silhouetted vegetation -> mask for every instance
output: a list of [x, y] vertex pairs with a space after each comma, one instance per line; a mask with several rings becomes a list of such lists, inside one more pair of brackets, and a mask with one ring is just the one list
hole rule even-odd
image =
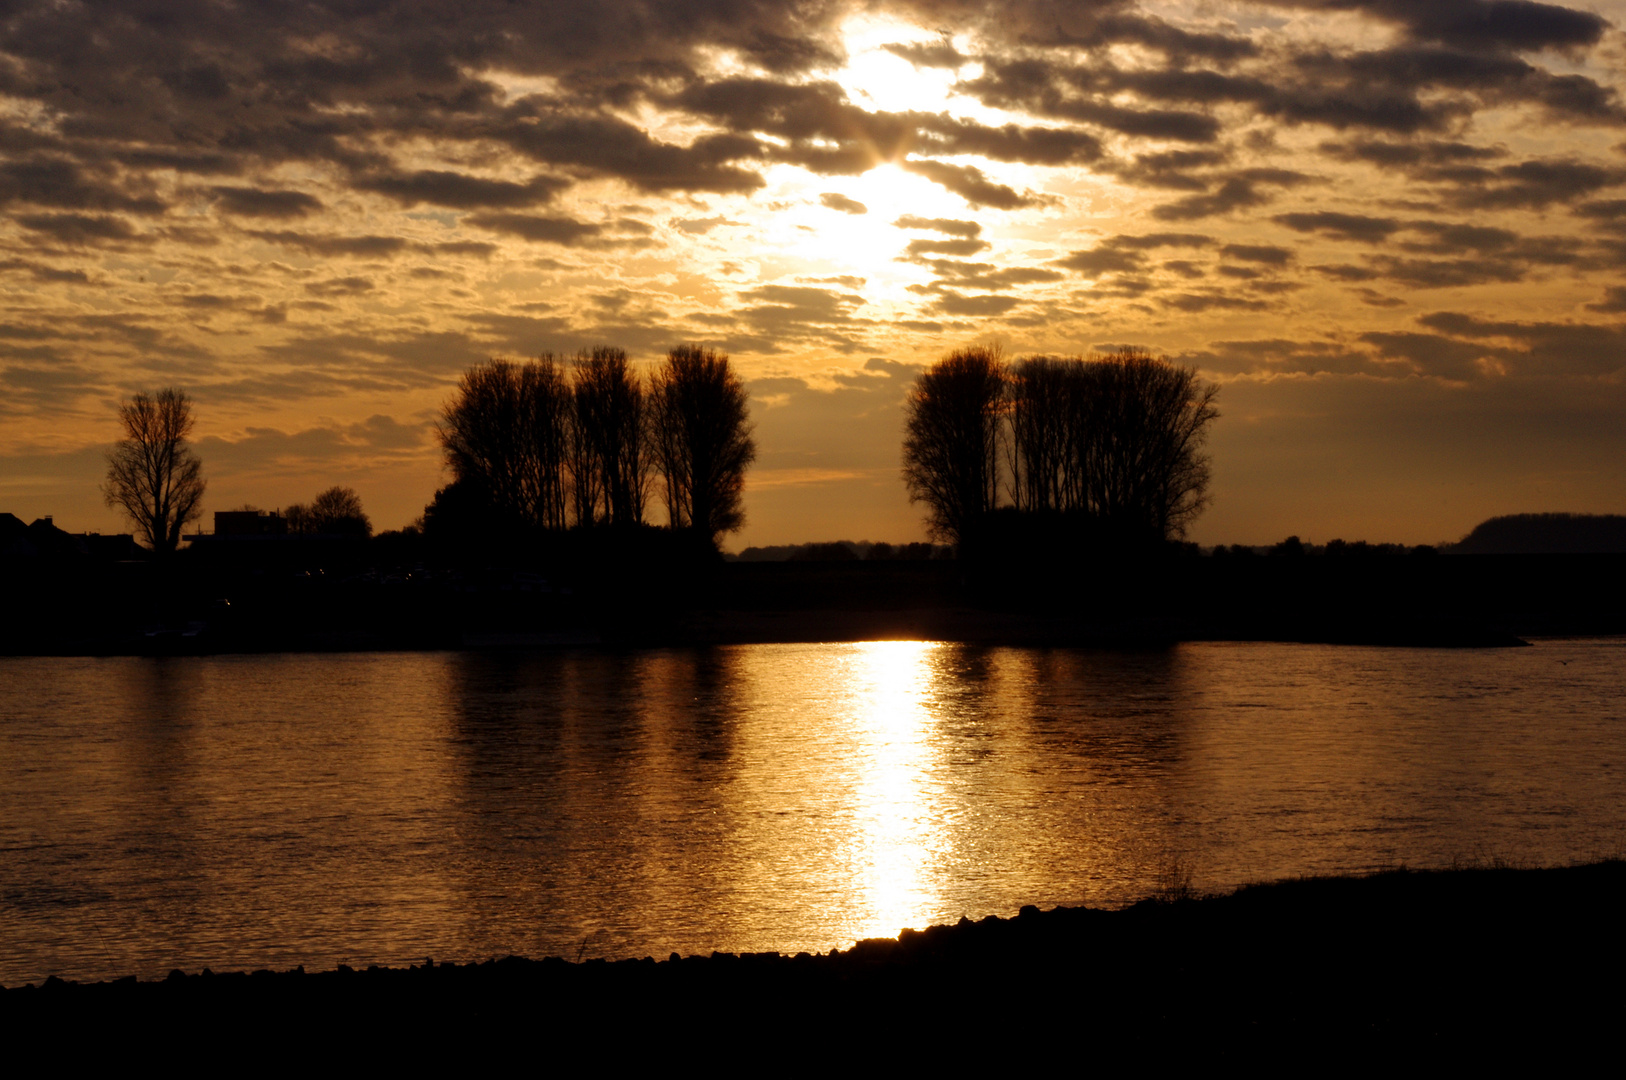
[[743, 525], [742, 495], [745, 471], [755, 456], [744, 386], [723, 354], [689, 345], [672, 350], [647, 387], [622, 350], [603, 345], [578, 354], [568, 366], [550, 354], [523, 364], [495, 360], [467, 371], [442, 415], [438, 430], [453, 480], [425, 510], [424, 530], [432, 542], [459, 548], [479, 543], [498, 548], [546, 544], [537, 534], [595, 526], [631, 528], [643, 525], [652, 484], [657, 474], [663, 489], [670, 529], [696, 531], [713, 544], [718, 535]]
[[689, 345], [673, 348], [653, 378], [652, 436], [663, 479], [669, 522], [672, 528], [692, 528], [711, 539], [744, 525], [743, 492], [746, 469], [755, 460], [756, 450], [748, 417], [748, 396], [742, 381], [731, 369], [728, 358], [714, 350]]
[[[996, 348], [973, 348], [952, 353], [922, 375], [907, 398], [903, 469], [912, 500], [926, 503], [932, 534], [958, 544], [1005, 552], [1085, 546], [1144, 547], [1180, 539], [1208, 501], [1209, 463], [1203, 448], [1218, 387], [1200, 384], [1195, 372], [1131, 347], [1092, 360], [1031, 357], [1006, 365]], [[1003, 473], [1009, 504], [998, 508], [999, 478]]]
[[574, 426], [572, 466], [577, 524], [642, 525], [651, 469], [651, 431], [643, 384], [620, 348], [601, 346], [579, 355], [573, 368]]
[[195, 423], [188, 395], [168, 387], [151, 396], [139, 392], [119, 407], [119, 418], [125, 435], [108, 453], [108, 471], [102, 492], [107, 506], [120, 510], [133, 524], [137, 538], [156, 554], [169, 555], [176, 550], [185, 526], [201, 516], [205, 483], [200, 462], [187, 442]]
[[1626, 516], [1559, 513], [1501, 515], [1481, 523], [1451, 549], [1457, 554], [1551, 554], [1626, 553]]
[[925, 503], [929, 533], [947, 542], [959, 544], [979, 521], [995, 508], [997, 498], [1000, 419], [1006, 375], [998, 347], [973, 347], [954, 351], [920, 375], [905, 399], [904, 477], [911, 502]]
[[295, 504], [282, 512], [289, 532], [294, 534], [369, 537], [373, 531], [371, 520], [364, 510], [358, 493], [353, 488], [334, 486], [320, 493], [309, 505]]

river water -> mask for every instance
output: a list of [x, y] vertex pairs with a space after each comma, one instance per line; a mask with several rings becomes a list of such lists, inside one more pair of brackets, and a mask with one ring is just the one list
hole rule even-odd
[[1059, 904], [1119, 905], [1171, 890], [1213, 890], [1282, 876], [1504, 861], [1541, 866], [1626, 854], [1626, 639], [1567, 640], [1522, 649], [1420, 650], [1273, 644], [1194, 644], [1136, 653], [899, 642], [540, 654], [401, 653], [150, 659], [0, 658], [0, 984], [194, 971], [479, 959], [509, 954], [618, 957], [719, 951], [819, 951], [938, 922]]

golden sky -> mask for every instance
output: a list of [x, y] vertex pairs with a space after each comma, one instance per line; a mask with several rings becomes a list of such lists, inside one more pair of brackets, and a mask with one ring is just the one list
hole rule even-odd
[[681, 341], [725, 349], [750, 381], [760, 458], [747, 483], [747, 527], [727, 545], [923, 536], [898, 474], [902, 394], [923, 365], [966, 343], [1064, 355], [1132, 343], [1164, 353], [1223, 385], [1213, 437], [1214, 503], [1192, 533], [1201, 542], [1452, 540], [1496, 512], [1626, 509], [1626, 2], [1558, 7], [1525, 0], [1015, 3], [508, 2], [423, 0], [263, 5], [212, 0], [82, 3], [0, 3], [0, 509], [77, 530], [122, 527], [97, 493], [122, 396], [173, 384], [194, 397], [211, 510], [302, 502], [333, 483], [356, 487], [380, 529], [409, 522], [445, 480], [432, 423], [461, 371], [478, 361], [613, 343], [646, 363]]

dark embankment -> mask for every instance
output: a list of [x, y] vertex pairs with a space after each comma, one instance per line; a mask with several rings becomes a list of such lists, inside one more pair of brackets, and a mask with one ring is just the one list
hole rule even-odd
[[1626, 864], [1618, 861], [1564, 869], [1393, 872], [1362, 879], [1319, 879], [1247, 888], [1226, 897], [1142, 903], [1123, 911], [1060, 908], [910, 932], [824, 956], [718, 955], [663, 961], [509, 960], [319, 973], [173, 974], [169, 980], [14, 988], [0, 993], [0, 1023], [12, 1037], [36, 1040], [64, 1030], [179, 1049], [214, 1037], [291, 1054], [310, 1042], [346, 1041], [369, 1052], [452, 1044], [473, 1055], [501, 1044], [553, 1055], [577, 1049], [614, 1059], [632, 1053], [767, 1063], [764, 1051], [795, 1068], [834, 1068], [884, 1058], [1005, 1060], [1063, 1053], [1071, 1065], [1153, 1066], [1226, 1058], [1315, 1069], [1392, 1061], [1461, 1063], [1519, 1054], [1552, 1060], [1612, 1042], [1626, 1013], [1626, 941], [1619, 915], [1626, 906]]
[[364, 542], [217, 545], [160, 563], [35, 562], [0, 565], [9, 606], [0, 628], [0, 653], [69, 654], [450, 648], [602, 644], [637, 646], [923, 638], [995, 644], [1143, 645], [1185, 640], [1269, 640], [1419, 646], [1516, 645], [1518, 636], [1626, 633], [1626, 555], [1198, 555], [1190, 551], [1003, 558], [725, 563], [712, 552], [684, 550], [651, 531], [576, 535], [531, 563], [445, 564]]

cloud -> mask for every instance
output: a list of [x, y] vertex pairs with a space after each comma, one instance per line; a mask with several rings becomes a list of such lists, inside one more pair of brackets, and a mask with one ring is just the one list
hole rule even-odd
[[506, 212], [488, 212], [468, 215], [463, 221], [477, 227], [516, 236], [529, 241], [553, 243], [565, 246], [578, 245], [601, 236], [604, 230], [599, 225], [578, 221], [570, 217], [534, 215]]
[[831, 192], [825, 192], [820, 195], [820, 203], [825, 207], [843, 213], [853, 215], [861, 215], [868, 213], [868, 207], [862, 203], [837, 193]]
[[903, 215], [893, 221], [894, 226], [901, 229], [937, 231], [953, 236], [969, 239], [977, 238], [981, 232], [982, 226], [974, 221], [940, 218], [926, 218], [913, 215]]
[[1570, 202], [1604, 189], [1626, 183], [1626, 170], [1573, 160], [1530, 159], [1492, 169], [1480, 169], [1462, 176], [1462, 188], [1451, 196], [1453, 203], [1466, 208], [1486, 209], [1543, 208], [1557, 202]]
[[323, 202], [305, 192], [247, 186], [213, 186], [207, 190], [217, 201], [217, 205], [227, 213], [240, 216], [282, 219], [302, 217], [323, 209]]
[[14, 220], [25, 229], [48, 236], [60, 243], [83, 246], [107, 243], [150, 241], [151, 237], [144, 237], [122, 218], [110, 215], [95, 215], [76, 213], [18, 214]]
[[1626, 286], [1610, 286], [1605, 291], [1604, 299], [1598, 302], [1587, 304], [1587, 309], [1604, 313], [1626, 313]]
[[0, 206], [16, 202], [69, 210], [117, 211], [156, 216], [164, 212], [167, 204], [152, 195], [133, 196], [106, 181], [90, 178], [82, 166], [72, 161], [54, 157], [35, 157], [0, 162]]
[[1268, 245], [1227, 244], [1220, 249], [1223, 256], [1241, 261], [1258, 263], [1282, 268], [1294, 259], [1294, 253], [1291, 249]]
[[1303, 233], [1319, 232], [1336, 238], [1354, 240], [1369, 243], [1380, 243], [1403, 227], [1399, 220], [1331, 211], [1289, 213], [1276, 215], [1272, 219], [1295, 231]]
[[905, 253], [906, 257], [914, 257], [930, 255], [967, 256], [974, 255], [990, 246], [987, 242], [975, 239], [924, 240], [917, 239], [909, 242]]
[[901, 167], [937, 183], [966, 200], [974, 208], [989, 207], [1008, 210], [1041, 205], [1048, 201], [1043, 197], [1031, 193], [1020, 194], [1010, 187], [989, 181], [981, 170], [971, 166], [958, 166], [931, 160], [904, 162]]
[[362, 257], [377, 257], [396, 254], [408, 248], [408, 243], [403, 237], [376, 235], [342, 236], [301, 232], [289, 230], [248, 230], [247, 235], [266, 242], [297, 249], [312, 255]]
[[1301, 173], [1277, 168], [1255, 168], [1240, 172], [1224, 179], [1217, 189], [1158, 206], [1152, 210], [1152, 217], [1165, 221], [1186, 221], [1221, 215], [1266, 204], [1274, 199], [1274, 194], [1262, 190], [1263, 186], [1294, 187], [1307, 183], [1311, 178]]
[[549, 175], [537, 175], [524, 182], [493, 179], [445, 170], [419, 170], [414, 172], [374, 174], [352, 181], [353, 187], [383, 195], [405, 206], [412, 206], [424, 203], [458, 209], [503, 209], [526, 208], [551, 201], [571, 183], [567, 180]]

